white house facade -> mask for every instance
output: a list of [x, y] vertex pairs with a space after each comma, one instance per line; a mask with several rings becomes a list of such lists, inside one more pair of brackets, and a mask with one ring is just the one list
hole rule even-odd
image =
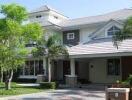
[[[132, 58], [132, 41], [131, 39], [125, 40], [119, 45], [118, 49], [113, 45], [112, 38], [113, 34], [114, 34], [122, 29], [125, 22], [127, 18], [132, 16], [132, 9], [123, 9], [113, 12], [102, 15], [97, 16], [93, 16], [81, 18], [71, 19], [65, 16], [57, 11], [53, 9], [48, 6], [43, 6], [31, 12], [30, 11], [29, 16], [30, 22], [36, 22], [40, 23], [45, 30], [45, 37], [43, 38], [48, 38], [48, 36], [54, 34], [58, 34], [60, 35], [62, 39], [62, 43], [67, 46], [68, 51], [69, 55], [69, 59], [58, 59], [53, 61], [52, 64], [52, 80], [58, 81], [64, 83], [73, 85], [78, 83], [85, 84], [90, 83], [88, 82], [95, 83], [112, 83], [117, 81], [115, 80], [124, 80], [130, 74], [132, 74], [132, 62], [131, 64]], [[37, 78], [37, 75], [42, 74], [46, 76], [48, 73], [45, 61], [45, 58], [34, 58], [29, 57], [27, 60], [19, 78]], [[32, 43], [27, 45], [28, 48], [32, 48], [33, 44]]]

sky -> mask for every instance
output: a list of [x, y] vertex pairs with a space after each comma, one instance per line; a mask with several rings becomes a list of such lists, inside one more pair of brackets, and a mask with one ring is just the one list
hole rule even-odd
[[0, 4], [19, 3], [17, 4], [19, 4], [26, 7], [28, 11], [30, 11], [34, 9], [44, 5], [48, 5], [53, 8], [59, 11], [70, 18], [76, 18], [90, 16], [98, 15], [106, 13], [117, 10], [127, 8], [132, 8], [132, 0], [0, 0]]

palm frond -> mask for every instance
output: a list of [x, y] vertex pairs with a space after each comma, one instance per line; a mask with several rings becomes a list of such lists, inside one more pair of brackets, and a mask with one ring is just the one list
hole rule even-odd
[[113, 41], [114, 47], [115, 45], [118, 49], [118, 47], [123, 40], [127, 39], [131, 39], [132, 37], [132, 17], [129, 17], [125, 23], [124, 22], [124, 26], [123, 29], [119, 32], [116, 33], [113, 37]]
[[47, 39], [46, 44], [47, 48], [52, 46], [53, 45], [61, 44], [60, 43], [60, 39], [59, 35], [55, 35], [57, 34], [50, 36], [49, 35], [48, 41]]
[[49, 48], [49, 56], [54, 58], [55, 57], [65, 55], [67, 56], [68, 55], [68, 51], [67, 50], [64, 46], [60, 45], [54, 46], [56, 45], [53, 46]]

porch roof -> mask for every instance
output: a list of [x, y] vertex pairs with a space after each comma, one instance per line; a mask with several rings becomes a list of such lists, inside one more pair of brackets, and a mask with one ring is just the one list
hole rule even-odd
[[92, 40], [86, 43], [77, 45], [72, 47], [68, 47], [68, 51], [71, 58], [73, 57], [74, 58], [89, 57], [100, 57], [115, 56], [132, 56], [132, 39], [129, 39], [125, 40], [119, 44], [118, 49], [113, 44], [112, 39], [109, 38], [105, 39], [107, 38], [104, 38], [100, 39]]

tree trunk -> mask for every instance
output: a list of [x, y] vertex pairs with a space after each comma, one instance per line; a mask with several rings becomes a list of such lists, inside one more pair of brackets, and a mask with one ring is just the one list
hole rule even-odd
[[2, 84], [3, 80], [3, 69], [1, 68], [0, 72], [1, 70], [0, 77], [0, 81]]
[[11, 88], [11, 83], [13, 75], [13, 70], [10, 71], [12, 72], [7, 73], [5, 82], [5, 86], [6, 90], [12, 89]]
[[49, 57], [48, 60], [48, 82], [51, 82], [51, 61]]

